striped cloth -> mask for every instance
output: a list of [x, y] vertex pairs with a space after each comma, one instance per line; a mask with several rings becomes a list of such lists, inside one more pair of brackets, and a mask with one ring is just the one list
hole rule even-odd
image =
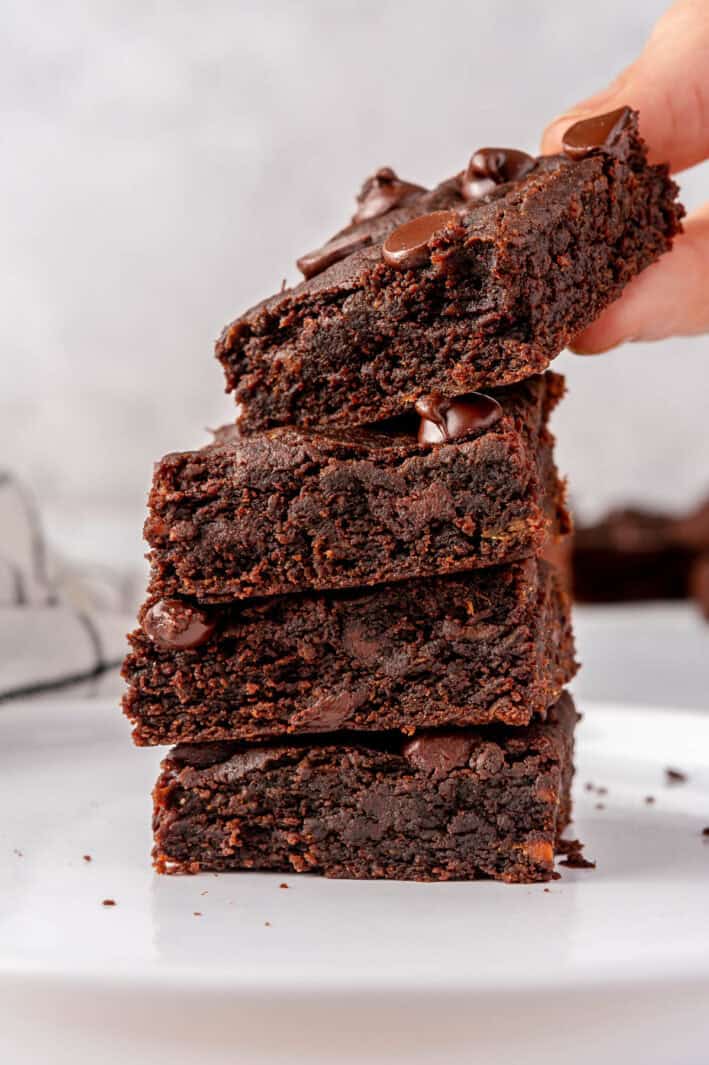
[[132, 625], [135, 614], [136, 580], [98, 566], [80, 567], [68, 565], [50, 556], [35, 505], [24, 487], [11, 475], [0, 471], [0, 700], [69, 686], [101, 675], [107, 670], [116, 669], [125, 651], [125, 634]]

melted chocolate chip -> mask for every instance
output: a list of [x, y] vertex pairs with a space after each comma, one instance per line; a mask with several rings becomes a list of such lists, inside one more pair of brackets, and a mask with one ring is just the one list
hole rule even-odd
[[382, 167], [365, 181], [357, 198], [358, 207], [352, 219], [354, 225], [380, 216], [397, 207], [404, 204], [427, 190], [421, 186], [400, 180], [391, 167]]
[[595, 150], [612, 148], [618, 137], [627, 124], [631, 113], [630, 107], [625, 106], [608, 113], [581, 120], [573, 124], [565, 133], [562, 139], [562, 147], [565, 154], [574, 159], [579, 159], [583, 158]]
[[420, 216], [398, 227], [387, 237], [382, 249], [382, 256], [388, 265], [401, 269], [408, 269], [420, 265], [428, 259], [429, 255], [428, 243], [433, 236], [449, 226], [458, 222], [458, 215], [452, 210], [442, 210]]
[[297, 266], [307, 280], [323, 271], [335, 263], [347, 257], [355, 251], [370, 244], [372, 239], [370, 234], [347, 233], [330, 241], [322, 247], [306, 254], [297, 260]]
[[536, 160], [524, 152], [514, 149], [488, 147], [476, 151], [471, 157], [466, 170], [460, 177], [460, 191], [465, 200], [478, 200], [490, 195], [498, 185], [519, 180], [528, 174], [536, 165]]
[[161, 647], [168, 649], [192, 649], [204, 643], [214, 632], [215, 624], [203, 611], [180, 600], [159, 600], [148, 609], [142, 623], [142, 627], [147, 636]]
[[408, 742], [404, 747], [402, 752], [405, 759], [418, 769], [438, 779], [445, 777], [455, 768], [465, 766], [470, 758], [474, 742], [466, 735], [441, 733], [423, 735]]
[[458, 398], [446, 398], [436, 392], [428, 396], [420, 398], [415, 404], [415, 408], [421, 419], [418, 432], [418, 443], [440, 443], [452, 441], [477, 430], [489, 428], [499, 419], [503, 410], [497, 400], [481, 393], [474, 393]]

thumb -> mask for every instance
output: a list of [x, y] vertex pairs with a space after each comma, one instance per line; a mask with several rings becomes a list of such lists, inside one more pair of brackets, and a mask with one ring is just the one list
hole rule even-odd
[[641, 55], [609, 86], [554, 120], [543, 134], [542, 149], [546, 154], [560, 151], [562, 135], [571, 124], [580, 119], [628, 105], [639, 111], [641, 133], [649, 145], [651, 162], [669, 162], [675, 172], [700, 162], [709, 155], [709, 4], [704, 0], [681, 0], [666, 12], [656, 25]]

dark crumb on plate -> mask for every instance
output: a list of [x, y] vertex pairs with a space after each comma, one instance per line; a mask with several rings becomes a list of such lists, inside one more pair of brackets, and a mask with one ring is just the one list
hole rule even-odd
[[200, 911], [193, 911], [193, 916], [197, 917], [201, 917], [202, 916], [202, 912]]
[[605, 804], [600, 802], [599, 802], [595, 804], [595, 809], [600, 811], [605, 810]]
[[647, 795], [644, 800], [644, 801], [647, 805], [651, 805], [655, 803], [655, 797], [652, 795]]
[[23, 851], [17, 848], [13, 848], [13, 852], [16, 856], [20, 858], [24, 857]]
[[596, 789], [597, 794], [602, 796], [607, 795], [608, 791], [607, 787], [601, 786]]
[[107, 898], [107, 899], [102, 900], [102, 906], [107, 907], [113, 907], [117, 905], [114, 899]]
[[288, 889], [289, 887], [289, 885], [287, 883], [283, 882], [279, 884], [279, 887], [282, 889]]
[[264, 926], [267, 927], [271, 927], [271, 922], [267, 921], [265, 923], [264, 921]]
[[705, 826], [702, 830], [702, 836], [706, 838], [709, 838], [709, 825]]
[[545, 887], [543, 890], [544, 893], [551, 893], [549, 888]]
[[558, 847], [558, 851], [566, 856], [560, 863], [560, 864], [570, 868], [581, 869], [596, 868], [596, 863], [587, 859], [583, 855], [583, 844], [578, 840], [560, 840]]
[[594, 784], [590, 781], [585, 783], [584, 787], [586, 791], [590, 792], [594, 790]]
[[205, 890], [200, 893], [201, 896], [205, 896], [209, 893], [207, 892], [209, 891]]
[[92, 860], [92, 856], [89, 854], [84, 854], [82, 857], [84, 862], [89, 864]]
[[683, 772], [674, 768], [668, 767], [665, 770], [665, 779], [667, 784], [682, 784], [688, 782], [688, 776]]

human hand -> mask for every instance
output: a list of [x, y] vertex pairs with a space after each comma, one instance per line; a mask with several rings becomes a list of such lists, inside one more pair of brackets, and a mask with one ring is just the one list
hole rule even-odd
[[[641, 133], [648, 143], [652, 162], [669, 162], [673, 174], [709, 158], [709, 0], [680, 0], [667, 11], [656, 25], [640, 57], [609, 86], [555, 120], [544, 133], [541, 149], [546, 153], [560, 151], [562, 134], [574, 121], [629, 105], [639, 111]], [[687, 219], [672, 252], [634, 279], [621, 297], [569, 345], [579, 354], [599, 354], [627, 340], [653, 340], [675, 335], [690, 335], [709, 331], [709, 202]]]

